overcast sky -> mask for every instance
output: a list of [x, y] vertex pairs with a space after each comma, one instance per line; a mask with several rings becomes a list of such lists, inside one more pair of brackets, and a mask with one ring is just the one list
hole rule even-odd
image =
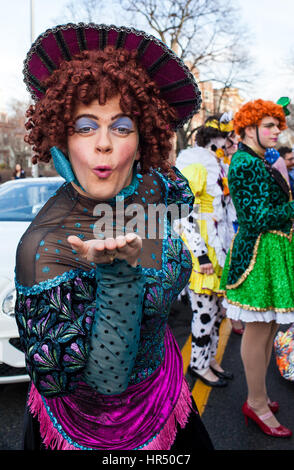
[[[262, 71], [256, 83], [251, 96], [245, 96], [249, 99], [258, 97], [275, 100], [286, 95], [294, 98], [294, 86], [293, 75], [286, 65], [286, 60], [294, 46], [293, 22], [294, 18], [294, 0], [235, 0], [240, 7], [240, 18], [248, 27], [252, 33], [253, 43], [251, 53], [255, 57], [258, 69]], [[31, 40], [30, 15], [30, 0], [0, 0], [0, 53], [1, 63], [0, 86], [0, 108], [7, 107], [12, 98], [25, 99], [27, 95], [22, 79], [23, 61], [30, 46]], [[63, 9], [68, 0], [34, 0], [34, 34], [35, 38], [46, 29], [62, 22]], [[106, 21], [104, 16], [100, 22], [115, 23], [119, 25], [110, 9]]]

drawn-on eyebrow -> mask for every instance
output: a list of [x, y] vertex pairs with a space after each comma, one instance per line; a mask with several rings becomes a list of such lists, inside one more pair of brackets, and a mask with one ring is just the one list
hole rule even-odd
[[[75, 117], [75, 121], [83, 117], [85, 117], [99, 121], [99, 117], [96, 116], [96, 115], [85, 113], [86, 114], [81, 114]], [[118, 114], [110, 118], [111, 120], [112, 121], [113, 121], [120, 117], [127, 117], [132, 120], [132, 118], [128, 115], [124, 113], [118, 113]]]
[[96, 120], [98, 120], [97, 116], [90, 114], [84, 113], [86, 114], [81, 114], [75, 117], [75, 121], [77, 121], [79, 119], [84, 117]]
[[133, 120], [133, 118], [129, 115], [124, 113], [120, 113], [111, 118], [112, 122], [113, 121], [119, 118], [124, 117], [129, 118], [132, 122]]

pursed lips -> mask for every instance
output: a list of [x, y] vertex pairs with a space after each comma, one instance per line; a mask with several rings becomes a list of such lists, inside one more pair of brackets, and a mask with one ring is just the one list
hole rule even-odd
[[109, 177], [113, 171], [111, 167], [102, 165], [94, 168], [93, 169], [94, 174], [98, 176], [100, 178], [105, 179]]

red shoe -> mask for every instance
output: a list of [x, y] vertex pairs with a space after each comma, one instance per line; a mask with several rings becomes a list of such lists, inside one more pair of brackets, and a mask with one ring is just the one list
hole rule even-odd
[[270, 401], [269, 399], [268, 404], [268, 405], [270, 409], [272, 412], [273, 413], [277, 413], [279, 409], [279, 403], [276, 401]]
[[270, 411], [262, 416], [258, 416], [248, 404], [246, 400], [242, 407], [242, 411], [245, 417], [245, 422], [248, 426], [248, 418], [252, 419], [259, 427], [265, 434], [275, 437], [292, 437], [292, 431], [289, 429], [281, 425], [277, 427], [271, 427], [265, 424], [263, 420], [264, 420], [272, 416], [272, 412]]
[[239, 329], [232, 327], [232, 331], [236, 334], [241, 335], [244, 333], [244, 328]]
[[244, 329], [243, 325], [241, 328], [237, 328], [233, 325], [237, 322], [235, 322], [231, 320], [231, 324], [232, 330], [235, 334], [241, 335], [244, 333]]

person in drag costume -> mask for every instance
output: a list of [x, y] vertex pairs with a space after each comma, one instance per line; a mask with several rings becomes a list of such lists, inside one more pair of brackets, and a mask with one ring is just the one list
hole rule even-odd
[[278, 324], [292, 323], [294, 318], [294, 281], [293, 277], [294, 259], [293, 229], [294, 207], [288, 182], [276, 168], [270, 164], [264, 156], [266, 149], [276, 147], [279, 134], [286, 128], [285, 114], [282, 106], [270, 101], [256, 100], [243, 105], [234, 118], [235, 131], [242, 138], [237, 152], [233, 155], [228, 176], [230, 192], [236, 209], [239, 227], [226, 260], [220, 287], [224, 292], [227, 305], [227, 316], [235, 320], [242, 320], [246, 324], [241, 345], [241, 354], [246, 377], [248, 392], [247, 399], [242, 408], [246, 421], [250, 418], [255, 421], [264, 433], [278, 437], [290, 437], [292, 431], [281, 425], [273, 414], [278, 410], [279, 404], [270, 400], [266, 385], [266, 376]]
[[191, 329], [192, 335], [192, 347], [190, 361], [189, 372], [203, 381], [207, 385], [218, 387], [227, 385], [226, 379], [232, 378], [232, 374], [222, 369], [215, 359], [218, 345], [220, 324], [224, 316], [224, 310], [221, 303], [222, 295], [219, 290], [219, 285], [227, 251], [234, 234], [233, 221], [235, 214], [230, 221], [228, 209], [229, 195], [227, 184], [227, 177], [223, 163], [226, 138], [232, 131], [232, 122], [223, 120], [221, 116], [210, 116], [198, 130], [196, 134], [196, 146], [181, 151], [177, 159], [176, 166], [188, 180], [195, 197], [195, 203], [192, 213], [185, 219], [181, 219], [178, 230], [191, 252], [193, 268], [186, 291], [189, 297], [193, 313]]
[[[164, 228], [164, 236], [149, 236], [149, 206], [153, 207], [185, 204], [192, 208], [193, 196], [184, 177], [169, 165], [170, 143], [174, 130], [185, 123], [199, 108], [200, 94], [193, 77], [179, 58], [157, 39], [137, 30], [121, 27], [79, 23], [58, 26], [39, 36], [28, 53], [24, 69], [25, 82], [36, 103], [27, 110], [27, 142], [33, 146], [35, 161], [48, 162], [52, 156], [56, 169], [67, 180], [40, 211], [20, 241], [16, 258], [16, 319], [31, 381], [25, 419], [25, 449], [116, 450], [199, 448], [212, 449], [212, 444], [195, 406], [183, 374], [182, 357], [167, 323], [171, 305], [188, 280], [191, 272], [191, 257], [181, 240], [173, 235], [168, 211], [156, 220], [155, 229]], [[133, 218], [135, 207], [145, 223], [144, 228]]]

